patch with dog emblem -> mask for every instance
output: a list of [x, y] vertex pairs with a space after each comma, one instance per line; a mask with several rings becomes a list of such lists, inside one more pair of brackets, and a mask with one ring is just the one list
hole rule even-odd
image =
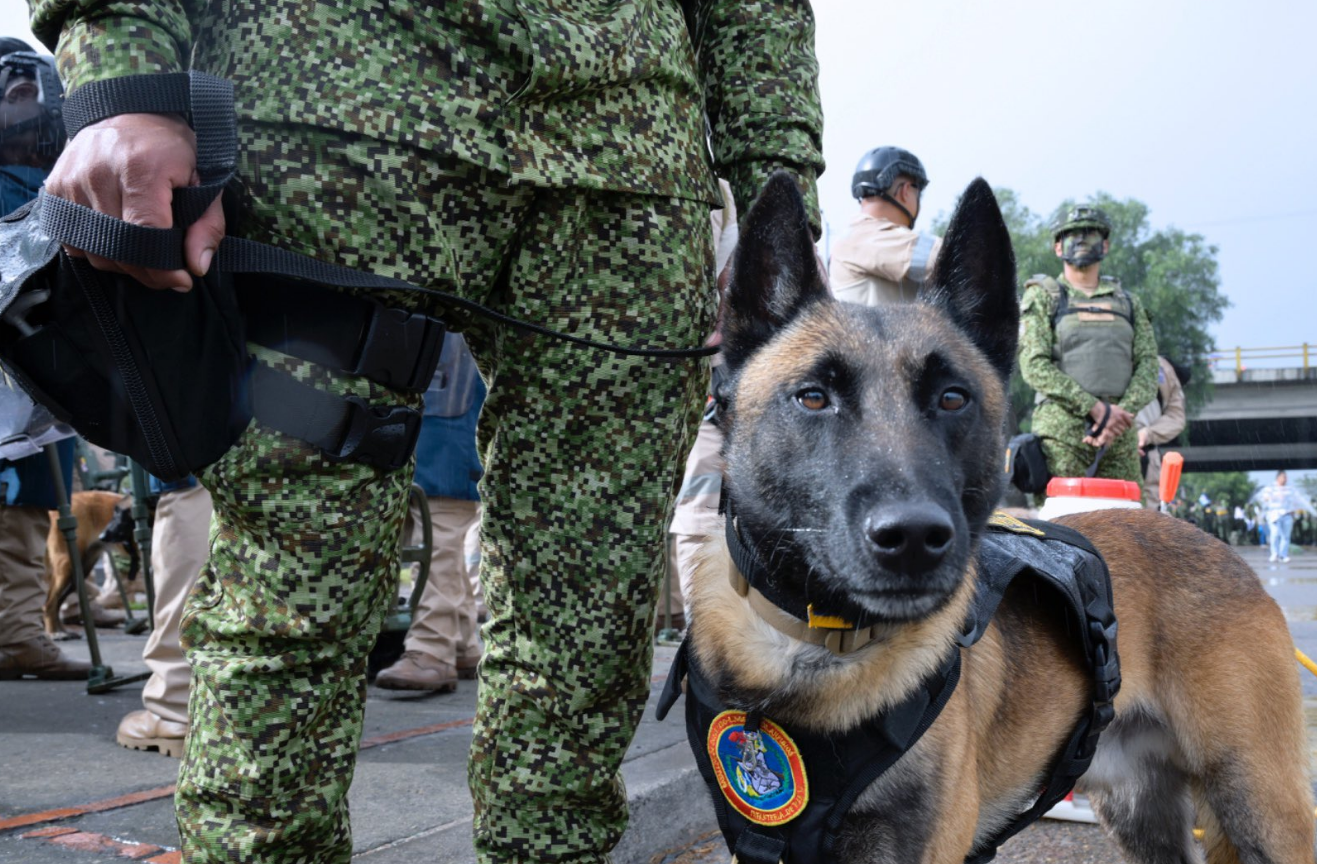
[[761, 720], [759, 732], [745, 730], [746, 713], [738, 711], [724, 711], [713, 720], [707, 739], [708, 752], [719, 786], [729, 803], [748, 820], [763, 825], [783, 825], [798, 816], [808, 803], [808, 784], [803, 760], [795, 743], [781, 728], [768, 719]]

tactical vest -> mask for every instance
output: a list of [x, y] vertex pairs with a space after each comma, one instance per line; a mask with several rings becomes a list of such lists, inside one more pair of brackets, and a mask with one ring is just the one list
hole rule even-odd
[[905, 700], [842, 734], [821, 734], [770, 719], [759, 711], [722, 703], [686, 640], [678, 651], [658, 704], [657, 719], [664, 719], [687, 683], [686, 715], [688, 740], [710, 792], [723, 838], [739, 864], [840, 864], [837, 846], [847, 813], [864, 790], [909, 751], [937, 718], [958, 684], [962, 650], [981, 639], [1007, 588], [1018, 578], [1031, 578], [1069, 624], [1068, 630], [1082, 647], [1093, 683], [1091, 704], [1051, 763], [1039, 796], [1030, 807], [971, 851], [966, 864], [990, 862], [1000, 845], [1043, 815], [1069, 792], [1091, 763], [1099, 736], [1114, 716], [1112, 704], [1121, 683], [1110, 578], [1103, 558], [1077, 531], [1049, 523], [1017, 520], [1000, 514], [994, 516], [978, 552], [979, 578], [975, 602], [962, 632], [942, 663]]
[[1102, 281], [1114, 287], [1114, 293], [1072, 302], [1069, 290], [1052, 277], [1038, 275], [1025, 283], [1025, 287], [1041, 285], [1052, 301], [1053, 359], [1060, 370], [1073, 379], [1090, 394], [1109, 402], [1119, 401], [1132, 379], [1134, 361], [1133, 301], [1113, 277], [1102, 277]]

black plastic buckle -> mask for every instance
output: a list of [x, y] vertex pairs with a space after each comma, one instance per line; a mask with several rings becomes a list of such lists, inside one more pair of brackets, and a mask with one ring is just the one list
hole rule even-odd
[[355, 396], [344, 399], [350, 404], [347, 430], [342, 444], [336, 453], [330, 454], [332, 459], [356, 461], [389, 471], [398, 470], [407, 464], [416, 446], [421, 426], [421, 412], [405, 406], [372, 406], [363, 399]]
[[409, 313], [404, 310], [375, 306], [353, 372], [398, 391], [418, 393], [426, 390], [438, 365], [446, 331], [445, 322], [417, 313]]

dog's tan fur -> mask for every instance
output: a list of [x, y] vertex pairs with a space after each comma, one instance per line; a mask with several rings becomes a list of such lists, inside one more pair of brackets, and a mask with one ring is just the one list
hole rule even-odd
[[[127, 497], [113, 492], [88, 491], [75, 493], [71, 496], [70, 508], [77, 521], [76, 539], [84, 578], [89, 574], [96, 561], [106, 550], [99, 537], [113, 517], [116, 509], [127, 501]], [[64, 600], [75, 590], [73, 562], [69, 554], [67, 541], [57, 525], [58, 511], [51, 511], [46, 556], [47, 597], [43, 611], [43, 623], [47, 634], [56, 639], [72, 638], [60, 618], [59, 610]]]
[[[992, 497], [974, 499], [975, 487], [998, 483], [995, 438], [1008, 409], [1002, 332], [1014, 333], [1012, 266], [979, 254], [988, 243], [1010, 244], [980, 188], [964, 225], [955, 217], [942, 255], [958, 257], [938, 287], [949, 292], [974, 281], [973, 266], [995, 267], [998, 294], [955, 304], [941, 299], [876, 315], [848, 310], [824, 298], [802, 303], [811, 263], [789, 183], [779, 183], [752, 210], [738, 255], [727, 319], [735, 388], [724, 415], [729, 498], [752, 505], [769, 558], [788, 545], [791, 564], [776, 577], [867, 589], [863, 577], [819, 571], [831, 560], [791, 532], [827, 537], [829, 551], [869, 528], [836, 502], [877, 501], [876, 507], [922, 506], [920, 480], [947, 485], [951, 476], [969, 478], [937, 506], [960, 507], [972, 531], [979, 531]], [[1097, 546], [1111, 570], [1123, 683], [1114, 706], [1116, 715], [1080, 785], [1131, 860], [1172, 864], [1194, 861], [1190, 813], [1204, 829], [1209, 864], [1312, 864], [1313, 806], [1297, 669], [1284, 616], [1247, 565], [1226, 546], [1182, 521], [1151, 511], [1121, 509], [1063, 519]], [[963, 650], [959, 687], [926, 735], [854, 803], [843, 827], [838, 860], [959, 863], [1031, 804], [1062, 746], [1091, 704], [1092, 676], [1060, 609], [1026, 579], [1011, 586], [980, 642]], [[923, 615], [893, 614], [870, 644], [840, 657], [774, 629], [734, 587], [726, 541], [712, 537], [698, 558], [691, 596], [691, 648], [724, 700], [743, 699], [777, 721], [819, 733], [843, 732], [907, 697], [947, 654], [965, 621], [976, 587], [975, 563], [918, 571], [920, 580], [955, 572], [944, 601]], [[912, 397], [932, 358], [976, 400], [978, 437], [950, 438], [935, 411]], [[821, 376], [833, 357], [847, 357], [846, 383], [835, 390], [836, 416], [802, 414], [783, 394], [824, 392]], [[817, 456], [824, 445], [846, 455], [841, 463]], [[900, 578], [874, 566], [871, 582]]]

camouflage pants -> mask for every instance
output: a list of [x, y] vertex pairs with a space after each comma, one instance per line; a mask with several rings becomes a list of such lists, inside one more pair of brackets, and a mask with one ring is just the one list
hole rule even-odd
[[[624, 358], [452, 315], [466, 335], [490, 390], [477, 434], [485, 468], [482, 573], [489, 610], [469, 778], [475, 805], [475, 843], [480, 861], [603, 862], [626, 825], [626, 798], [618, 770], [647, 698], [665, 519], [698, 418], [708, 365]], [[187, 753], [180, 774], [177, 809], [187, 862], [347, 862], [352, 848], [346, 800], [362, 725], [365, 657], [395, 588], [398, 540], [411, 474], [325, 460], [317, 450], [254, 423], [230, 452], [203, 473], [217, 509], [210, 561], [189, 600], [182, 635], [194, 672]], [[694, 202], [624, 194], [508, 187], [504, 177], [406, 148], [301, 129], [244, 127], [242, 176], [249, 214], [235, 233], [359, 268], [456, 291], [508, 314], [595, 340], [664, 347], [696, 346], [712, 325], [712, 263], [707, 206]], [[395, 404], [401, 399], [378, 386], [263, 350], [257, 356], [329, 391]]]
[[[1076, 418], [1054, 403], [1042, 403], [1034, 412], [1031, 430], [1042, 439], [1043, 450], [1050, 472], [1056, 477], [1084, 477], [1097, 454], [1097, 449], [1083, 442], [1089, 423], [1089, 418]], [[1098, 467], [1095, 477], [1128, 480], [1141, 484], [1142, 478], [1137, 446], [1137, 432], [1132, 426], [1109, 446]]]

